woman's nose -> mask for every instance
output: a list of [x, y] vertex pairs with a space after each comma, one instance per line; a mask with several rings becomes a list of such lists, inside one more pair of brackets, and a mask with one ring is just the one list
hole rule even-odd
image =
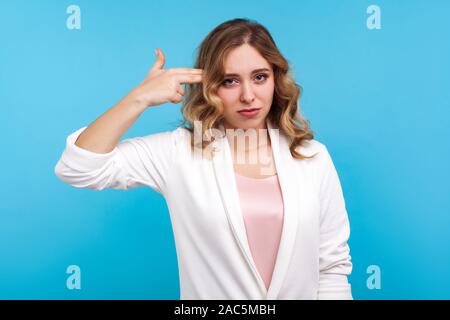
[[255, 98], [253, 90], [250, 84], [246, 83], [244, 83], [242, 87], [243, 88], [241, 94], [241, 101], [245, 103], [251, 103]]

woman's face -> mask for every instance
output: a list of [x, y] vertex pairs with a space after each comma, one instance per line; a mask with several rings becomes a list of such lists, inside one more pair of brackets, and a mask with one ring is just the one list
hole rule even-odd
[[[224, 105], [224, 125], [225, 129], [232, 128], [234, 129], [239, 128], [245, 130], [251, 128], [257, 129], [266, 128], [265, 121], [266, 117], [269, 112], [273, 100], [274, 88], [274, 77], [272, 68], [266, 60], [260, 55], [258, 51], [248, 44], [245, 44], [232, 50], [227, 56], [224, 63], [225, 76], [218, 90], [218, 95], [221, 99]], [[259, 109], [256, 114], [246, 114], [238, 111], [251, 108], [255, 108]]]

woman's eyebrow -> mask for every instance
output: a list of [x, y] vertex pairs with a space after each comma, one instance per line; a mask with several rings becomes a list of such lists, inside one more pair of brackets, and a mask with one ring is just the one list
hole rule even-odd
[[[251, 74], [253, 74], [264, 71], [269, 71], [269, 72], [271, 71], [267, 68], [261, 68], [253, 70]], [[233, 76], [238, 77], [241, 75], [234, 73], [228, 73], [224, 75], [227, 76]]]

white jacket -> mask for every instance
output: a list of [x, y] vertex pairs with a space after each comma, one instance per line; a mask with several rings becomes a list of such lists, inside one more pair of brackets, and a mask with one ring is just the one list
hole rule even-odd
[[200, 161], [191, 157], [189, 132], [183, 128], [120, 141], [114, 150], [105, 154], [95, 153], [78, 147], [74, 143], [85, 127], [79, 129], [68, 136], [65, 149], [55, 168], [56, 175], [65, 182], [75, 187], [99, 190], [110, 188], [124, 190], [141, 186], [147, 186], [161, 193], [167, 202], [175, 240], [180, 280], [180, 299], [247, 299], [352, 299], [351, 288], [347, 278], [352, 270], [350, 251], [347, 243], [350, 233], [349, 223], [339, 178], [326, 147], [315, 139], [296, 149], [304, 155], [318, 154], [312, 160], [297, 160], [291, 156], [287, 139], [267, 121], [275, 163], [284, 202], [284, 220], [281, 240], [271, 283], [267, 290], [253, 260], [247, 239], [235, 178], [230, 145], [226, 136], [213, 143], [218, 155], [211, 160]]

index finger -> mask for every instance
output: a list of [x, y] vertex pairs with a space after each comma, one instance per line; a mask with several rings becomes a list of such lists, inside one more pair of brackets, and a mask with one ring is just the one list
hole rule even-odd
[[173, 72], [179, 74], [201, 74], [203, 73], [203, 69], [189, 68], [172, 68]]
[[202, 82], [203, 78], [203, 76], [199, 74], [183, 75], [179, 74], [181, 75], [177, 75], [177, 79], [180, 84], [185, 83], [197, 83]]

